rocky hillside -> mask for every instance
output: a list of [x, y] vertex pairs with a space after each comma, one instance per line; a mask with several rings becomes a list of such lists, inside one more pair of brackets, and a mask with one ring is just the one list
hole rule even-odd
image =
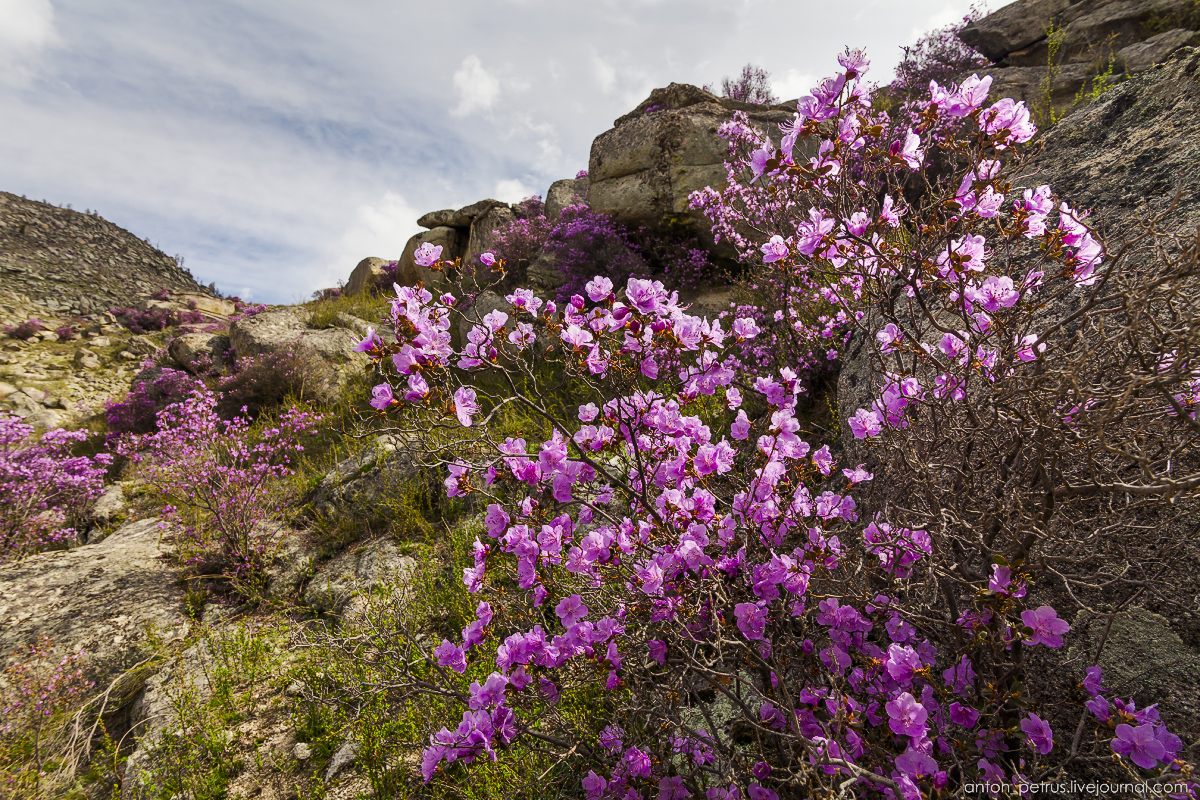
[[22, 294], [63, 315], [87, 315], [129, 305], [162, 289], [211, 294], [173, 259], [127, 231], [97, 215], [61, 208], [0, 191], [0, 288]]

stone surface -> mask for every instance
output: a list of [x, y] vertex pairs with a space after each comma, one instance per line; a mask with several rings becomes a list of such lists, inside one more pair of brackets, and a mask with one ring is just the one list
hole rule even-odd
[[327, 403], [336, 399], [340, 386], [350, 373], [364, 368], [367, 360], [353, 350], [360, 339], [355, 332], [339, 327], [314, 330], [306, 326], [311, 313], [304, 308], [288, 306], [271, 309], [234, 322], [231, 326], [229, 336], [233, 348], [239, 358], [268, 353], [302, 353], [311, 357], [315, 365], [314, 374], [305, 377], [305, 392], [311, 391], [314, 398]]
[[329, 471], [305, 501], [317, 515], [328, 517], [340, 513], [352, 513], [354, 509], [373, 504], [382, 495], [391, 491], [402, 481], [414, 473], [413, 461], [406, 457], [402, 440], [395, 436], [385, 435], [378, 437], [359, 453], [342, 461]]
[[227, 356], [232, 346], [230, 338], [224, 335], [209, 333], [188, 333], [176, 337], [169, 342], [167, 350], [171, 358], [182, 368], [194, 373], [199, 371], [207, 364], [211, 364], [219, 373], [227, 371]]
[[429, 229], [440, 227], [469, 228], [475, 218], [492, 207], [506, 205], [500, 201], [488, 198], [458, 209], [447, 209], [426, 213], [416, 221], [418, 225]]
[[464, 263], [470, 262], [474, 257], [481, 253], [490, 251], [495, 238], [495, 232], [510, 225], [518, 219], [511, 208], [506, 205], [495, 205], [475, 217], [471, 224], [469, 236], [464, 253]]
[[965, 27], [958, 35], [961, 40], [997, 63], [1010, 53], [1023, 49], [1046, 37], [1047, 31], [1056, 19], [1070, 4], [1070, 0], [1018, 0]]
[[[1004, 96], [1023, 101], [1031, 108], [1036, 108], [1045, 102], [1047, 70], [1044, 65], [1040, 67], [1021, 67], [993, 68], [979, 71], [980, 75], [991, 75], [993, 79], [991, 94], [993, 101]], [[1056, 70], [1048, 91], [1051, 105], [1057, 113], [1062, 113], [1074, 106], [1079, 92], [1091, 79], [1089, 66], [1081, 64], [1066, 64]]]
[[567, 282], [554, 256], [550, 253], [541, 252], [526, 269], [526, 280], [534, 288], [548, 293], [552, 293]]
[[1146, 39], [1148, 30], [1156, 21], [1187, 17], [1195, 8], [1193, 0], [1080, 0], [1063, 11], [1061, 16], [1062, 34], [1059, 56], [1063, 62], [1099, 61], [1127, 46]]
[[338, 773], [355, 761], [361, 748], [359, 742], [352, 740], [347, 740], [332, 756], [324, 774], [324, 780], [327, 784], [336, 777]]
[[[128, 508], [128, 502], [125, 495], [124, 486], [118, 483], [106, 487], [100, 497], [95, 500], [89, 512], [89, 517], [92, 522], [98, 525], [108, 525], [117, 521], [124, 516]], [[95, 544], [103, 540], [102, 535], [93, 536], [89, 533], [88, 544]]]
[[576, 204], [586, 204], [588, 193], [589, 178], [582, 178], [558, 180], [551, 184], [547, 192], [545, 200], [545, 216], [551, 220], [557, 219], [565, 206]]
[[719, 126], [737, 110], [746, 111], [751, 121], [778, 143], [780, 136], [777, 124], [793, 117], [783, 106], [764, 107], [718, 98], [694, 86], [675, 84], [654, 91], [636, 110], [616, 120], [615, 127], [597, 137], [592, 145], [589, 163], [588, 203], [595, 211], [612, 214], [621, 223], [693, 235], [712, 246], [711, 222], [689, 208], [689, 194], [706, 186], [722, 187], [725, 182], [724, 162], [728, 144], [716, 134]]
[[416, 561], [410, 556], [404, 554], [395, 542], [388, 540], [379, 540], [345, 552], [319, 566], [305, 589], [303, 598], [306, 605], [316, 611], [352, 618], [362, 611], [366, 602], [365, 596], [375, 589], [388, 586], [403, 587], [416, 567]]
[[84, 348], [80, 348], [75, 351], [74, 362], [76, 367], [88, 370], [97, 370], [101, 368], [101, 363], [97, 355], [94, 351]]
[[[1187, 646], [1173, 630], [1165, 617], [1136, 607], [1116, 615], [1109, 630], [1098, 662], [1102, 669], [1104, 686], [1112, 692], [1123, 697], [1134, 696], [1139, 708], [1158, 703], [1184, 719], [1190, 719], [1193, 727], [1200, 716], [1200, 650]], [[1072, 622], [1066, 658], [1081, 665], [1077, 670], [1082, 680], [1084, 667], [1091, 665], [1108, 623], [1108, 615], [1096, 615], [1081, 609]], [[1172, 731], [1182, 733], [1176, 724], [1172, 724]]]
[[45, 635], [54, 641], [54, 653], [63, 654], [85, 651], [81, 663], [90, 679], [102, 688], [149, 654], [148, 628], [166, 640], [182, 635], [187, 627], [183, 605], [183, 587], [176, 582], [174, 569], [164, 560], [157, 517], [126, 524], [102, 542], [67, 551], [48, 552], [0, 568], [0, 658], [11, 664], [11, 653]]
[[415, 252], [424, 243], [442, 247], [441, 258], [450, 261], [461, 256], [466, 245], [466, 236], [465, 231], [443, 226], [417, 234], [409, 239], [399, 260], [397, 272], [397, 281], [400, 285], [413, 286], [420, 282], [433, 290], [433, 286], [443, 290], [447, 285], [444, 275], [417, 264], [414, 259]]
[[376, 285], [385, 275], [385, 269], [390, 262], [386, 259], [375, 257], [368, 257], [359, 262], [352, 272], [343, 291], [346, 296], [354, 296]]
[[1182, 47], [1200, 45], [1200, 35], [1197, 31], [1182, 29], [1174, 29], [1125, 47], [1117, 52], [1117, 61], [1128, 74], [1138, 73], [1166, 60], [1173, 53]]

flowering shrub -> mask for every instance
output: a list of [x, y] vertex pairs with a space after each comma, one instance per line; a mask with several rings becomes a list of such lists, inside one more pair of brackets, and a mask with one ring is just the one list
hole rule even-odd
[[901, 102], [919, 97], [928, 91], [930, 81], [944, 84], [973, 70], [988, 66], [990, 62], [978, 52], [964, 44], [956, 35], [966, 26], [983, 18], [986, 14], [985, 4], [974, 3], [960, 21], [924, 34], [913, 46], [903, 48], [904, 55], [896, 69], [896, 76], [886, 89], [886, 93]]
[[44, 329], [44, 323], [39, 319], [31, 319], [13, 326], [4, 326], [3, 331], [6, 335], [12, 338], [24, 341], [28, 340]]
[[105, 402], [105, 417], [109, 433], [108, 440], [110, 445], [119, 437], [126, 434], [146, 434], [156, 430], [158, 413], [170, 405], [180, 402], [192, 393], [201, 383], [186, 371], [164, 368], [152, 380], [137, 382], [123, 400]]
[[114, 448], [142, 468], [148, 484], [171, 500], [164, 513], [182, 529], [179, 546], [185, 558], [200, 569], [223, 573], [237, 591], [250, 595], [260, 587], [271, 541], [264, 539], [262, 526], [272, 515], [270, 491], [274, 480], [293, 473], [292, 458], [304, 449], [298, 440], [305, 434], [312, 433], [322, 416], [295, 409], [284, 412], [277, 423], [252, 435], [249, 418], [222, 419], [217, 413], [217, 396], [205, 387], [198, 387], [185, 400], [159, 411], [155, 433], [125, 437]]
[[135, 334], [141, 335], [148, 332], [161, 330], [178, 325], [178, 318], [175, 312], [164, 309], [151, 309], [143, 310], [126, 307], [110, 309], [110, 313], [117, 317], [123, 325]]
[[[396, 375], [374, 390], [377, 409], [405, 408], [402, 429], [445, 463], [447, 495], [475, 495], [488, 511], [464, 584], [482, 599], [462, 634], [407, 662], [394, 684], [435, 693], [462, 713], [431, 736], [421, 767], [425, 777], [488, 757], [520, 737], [579, 761], [587, 798], [843, 796], [958, 797], [975, 781], [1015, 787], [1061, 776], [1071, 763], [1111, 764], [1132, 779], [1154, 778], [1194, 797], [1198, 788], [1179, 741], [1151, 708], [1112, 695], [1095, 663], [1078, 688], [1080, 699], [1046, 696], [1027, 660], [1064, 645], [1071, 626], [1043, 596], [1047, 574], [1080, 592], [1095, 583], [1097, 558], [1132, 547], [1144, 533], [1132, 513], [1177, 514], [1161, 502], [1200, 488], [1194, 417], [1200, 376], [1189, 348], [1197, 320], [1171, 298], [1196, 295], [1196, 250], [1135, 260], [1130, 247], [1111, 254], [1075, 210], [1045, 186], [1015, 187], [1034, 128], [1023, 104], [1006, 99], [985, 108], [989, 79], [932, 89], [921, 124], [901, 131], [872, 109], [863, 54], [846, 52], [840, 72], [803, 97], [779, 149], [763, 145], [730, 170], [771, 184], [781, 200], [755, 221], [713, 194], [701, 197], [736, 238], [738, 221], [775, 234], [766, 241], [736, 240], [795, 289], [794, 301], [824, 302], [864, 343], [875, 374], [848, 425], [869, 463], [846, 465], [794, 414], [802, 387], [793, 368], [757, 374], [729, 355], [761, 333], [753, 318], [736, 316], [729, 325], [688, 315], [661, 283], [631, 277], [623, 288], [598, 275], [560, 308], [519, 289], [507, 297], [514, 310], [476, 318], [461, 352], [449, 344], [455, 298], [403, 287], [393, 305], [396, 345], [366, 339], [361, 348]], [[551, 413], [532, 364], [556, 361], [599, 398], [569, 420]], [[487, 422], [496, 408], [515, 403], [554, 428], [544, 441], [492, 437]], [[563, 691], [602, 684], [609, 694], [607, 726], [554, 712]], [[935, 149], [955, 155], [966, 165], [954, 181], [931, 181], [918, 204], [899, 195]], [[456, 421], [460, 432], [449, 444], [426, 433]], [[1110, 591], [1133, 593], [1133, 579], [1106, 583]], [[809, 138], [815, 155], [801, 159], [794, 145]], [[1079, 334], [1087, 324], [1104, 326], [1100, 337]]]
[[75, 328], [71, 325], [65, 325], [58, 328], [53, 332], [61, 339], [68, 339], [74, 337], [76, 333]]
[[[0, 792], [6, 797], [38, 797], [46, 786], [49, 768], [58, 750], [67, 712], [82, 699], [84, 692], [94, 684], [86, 680], [78, 664], [83, 651], [56, 659], [52, 657], [53, 643], [49, 638], [43, 637], [16, 654], [19, 660], [6, 670], [0, 688]], [[69, 769], [75, 764], [63, 765]]]
[[[722, 79], [722, 85], [721, 96], [738, 101], [766, 105], [770, 105], [778, 102], [770, 87], [770, 74], [761, 68], [748, 63], [743, 69], [740, 76], [736, 79], [726, 77]], [[706, 91], [713, 92], [713, 87], [709, 85], [701, 87]]]
[[297, 400], [307, 399], [312, 393], [312, 383], [322, 368], [310, 352], [302, 350], [296, 353], [266, 353], [237, 359], [231, 374], [218, 379], [215, 388], [219, 396], [217, 411], [223, 419], [232, 419], [244, 414], [255, 420], [264, 410], [278, 406], [289, 398]]
[[564, 208], [557, 220], [549, 220], [542, 214], [519, 219], [498, 233], [493, 247], [495, 254], [513, 268], [522, 271], [543, 252], [552, 256], [565, 281], [557, 291], [560, 302], [580, 292], [591, 276], [601, 271], [616, 283], [621, 284], [631, 276], [646, 277], [655, 272], [660, 272], [682, 288], [695, 288], [711, 276], [712, 266], [707, 253], [695, 240], [682, 241], [643, 229], [631, 231], [606, 214], [595, 212], [585, 205], [575, 204]]
[[71, 447], [87, 438], [86, 431], [49, 430], [34, 442], [34, 428], [17, 417], [6, 413], [0, 413], [0, 562], [23, 556], [43, 548], [75, 540], [78, 534], [71, 524], [101, 492], [105, 471], [113, 458], [106, 453], [92, 457], [71, 455]]

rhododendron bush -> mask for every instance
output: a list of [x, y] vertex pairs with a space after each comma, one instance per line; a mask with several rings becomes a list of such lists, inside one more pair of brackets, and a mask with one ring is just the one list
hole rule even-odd
[[[435, 297], [423, 287], [396, 287], [393, 346], [371, 332], [360, 346], [383, 372], [372, 404], [422, 443], [428, 460], [446, 465], [446, 493], [476, 498], [486, 517], [464, 583], [479, 598], [475, 618], [458, 636], [417, 648], [395, 681], [458, 706], [423, 752], [424, 779], [498, 754], [517, 739], [572, 760], [587, 798], [951, 797], [975, 782], [1015, 785], [1052, 779], [1097, 765], [1196, 789], [1181, 743], [1158, 714], [1114, 693], [1090, 653], [1074, 698], [1041, 695], [1029, 661], [1068, 643], [1074, 611], [1045, 601], [1051, 579], [1070, 597], [1101, 580], [1116, 594], [1146, 581], [1130, 572], [1128, 585], [1097, 572], [1095, 557], [1136, 544], [1138, 511], [1170, 523], [1177, 500], [1200, 486], [1195, 461], [1197, 376], [1193, 361], [1196, 245], [1156, 239], [1153, 219], [1122, 248], [1106, 248], [1085, 215], [1047, 186], [1014, 184], [1035, 129], [1023, 104], [1005, 99], [988, 106], [989, 79], [937, 86], [911, 128], [873, 112], [862, 53], [846, 52], [840, 72], [803, 97], [778, 149], [739, 120], [737, 135], [757, 144], [729, 167], [740, 186], [696, 198], [766, 277], [781, 276], [799, 326], [804, 307], [818, 304], [867, 356], [862, 406], [849, 416], [852, 460], [795, 414], [806, 387], [794, 367], [756, 372], [738, 355], [763, 332], [752, 316], [712, 320], [693, 317], [661, 283], [632, 277], [622, 287], [599, 275], [565, 303], [547, 302], [520, 288], [482, 319], [451, 294]], [[593, 394], [572, 419], [553, 414], [543, 382], [546, 363], [557, 365]], [[494, 437], [490, 417], [511, 403], [547, 425], [548, 437]], [[564, 693], [605, 688], [603, 721], [556, 712]], [[935, 155], [956, 170], [940, 179], [924, 167]], [[452, 332], [466, 319], [465, 338], [456, 349]]]

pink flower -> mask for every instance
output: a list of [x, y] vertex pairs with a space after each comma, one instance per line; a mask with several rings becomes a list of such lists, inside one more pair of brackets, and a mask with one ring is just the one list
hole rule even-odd
[[414, 260], [417, 265], [425, 267], [429, 267], [437, 263], [440, 258], [442, 251], [442, 246], [435, 246], [428, 242], [420, 244], [414, 253]]
[[789, 252], [789, 248], [781, 235], [775, 235], [766, 243], [761, 246], [764, 263], [772, 263], [787, 257]]
[[1021, 729], [1026, 735], [1031, 748], [1036, 752], [1043, 755], [1050, 753], [1054, 746], [1053, 734], [1049, 725], [1036, 714], [1031, 714], [1021, 721]]
[[588, 607], [583, 604], [581, 597], [577, 593], [561, 600], [557, 605], [555, 609], [556, 613], [559, 617], [565, 627], [570, 627], [580, 620], [586, 617], [589, 612]]
[[474, 390], [468, 387], [461, 387], [454, 392], [454, 403], [456, 415], [460, 423], [465, 427], [472, 427], [472, 416], [479, 413], [480, 409]]
[[766, 625], [766, 611], [753, 603], [738, 603], [734, 611], [738, 628], [747, 639], [756, 640], [764, 639], [763, 633]]
[[1044, 644], [1053, 648], [1061, 647], [1063, 643], [1062, 635], [1070, 630], [1070, 625], [1064, 620], [1058, 618], [1055, 610], [1051, 606], [1044, 605], [1034, 610], [1029, 610], [1022, 612], [1021, 617], [1024, 624], [1034, 631], [1027, 643], [1031, 645]]
[[494, 265], [496, 261], [496, 258], [492, 252], [485, 252], [479, 255], [480, 262], [486, 266], [490, 267]]
[[822, 475], [828, 476], [832, 472], [835, 462], [827, 445], [813, 453], [812, 458], [813, 462]]
[[877, 436], [881, 432], [883, 420], [877, 412], [859, 408], [854, 416], [848, 419], [849, 426], [856, 439], [860, 439]]
[[368, 326], [367, 333], [363, 339], [353, 348], [358, 352], [368, 352], [381, 346], [381, 341], [375, 332], [373, 327]]
[[392, 389], [390, 385], [385, 383], [373, 387], [372, 392], [372, 398], [370, 405], [380, 411], [384, 410], [391, 404], [395, 402]]
[[926, 721], [928, 717], [928, 713], [922, 704], [915, 699], [910, 693], [904, 692], [884, 705], [889, 718], [889, 726], [894, 733], [916, 739], [923, 737], [927, 730]]
[[1153, 724], [1146, 724], [1135, 727], [1127, 724], [1119, 724], [1115, 731], [1116, 735], [1111, 744], [1112, 751], [1119, 755], [1127, 757], [1140, 767], [1151, 770], [1166, 757], [1166, 747], [1155, 737]]
[[466, 672], [467, 664], [465, 654], [461, 647], [456, 646], [444, 639], [440, 645], [434, 649], [434, 654], [437, 659], [439, 665], [447, 667], [460, 674]]

